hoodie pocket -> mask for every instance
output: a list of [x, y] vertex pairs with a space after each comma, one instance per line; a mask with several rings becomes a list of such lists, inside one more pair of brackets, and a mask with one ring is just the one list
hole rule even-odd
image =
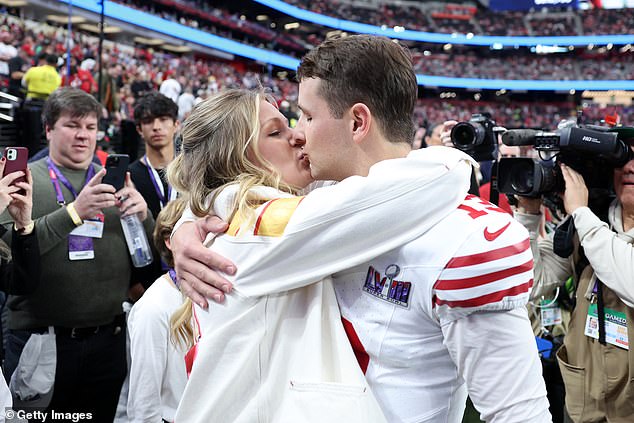
[[567, 351], [564, 344], [556, 353], [565, 387], [565, 406], [568, 413], [574, 422], [579, 421], [584, 412], [586, 391], [585, 390], [585, 369], [571, 365], [568, 361]]
[[293, 423], [303, 422], [310, 423], [342, 422], [351, 423], [382, 423], [386, 421], [371, 391], [366, 386], [326, 382], [318, 383], [291, 381], [282, 408], [278, 414], [280, 418], [273, 421]]

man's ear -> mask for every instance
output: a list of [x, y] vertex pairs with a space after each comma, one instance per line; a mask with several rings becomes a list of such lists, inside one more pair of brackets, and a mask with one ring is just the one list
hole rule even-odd
[[360, 103], [356, 103], [350, 108], [350, 113], [352, 120], [352, 133], [354, 141], [358, 143], [362, 141], [366, 136], [369, 132], [373, 121], [371, 113], [367, 105]]
[[142, 134], [141, 125], [139, 124], [135, 124], [135, 127], [138, 134], [142, 136]]

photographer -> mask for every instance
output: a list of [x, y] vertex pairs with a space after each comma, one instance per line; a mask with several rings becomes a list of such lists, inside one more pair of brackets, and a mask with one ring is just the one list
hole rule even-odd
[[[531, 297], [537, 298], [570, 276], [579, 272], [576, 299], [564, 345], [557, 354], [566, 390], [566, 409], [573, 422], [618, 421], [634, 421], [634, 366], [634, 354], [628, 350], [628, 340], [633, 331], [632, 320], [634, 316], [634, 289], [631, 285], [634, 275], [634, 160], [630, 160], [622, 167], [614, 170], [614, 186], [616, 198], [609, 208], [608, 223], [602, 222], [588, 207], [588, 190], [582, 176], [566, 165], [560, 164], [566, 187], [562, 197], [565, 209], [574, 223], [579, 244], [583, 249], [589, 265], [576, 270], [572, 259], [561, 259], [554, 255], [552, 240], [548, 239], [535, 243], [535, 231], [531, 230], [531, 242], [535, 259], [535, 286]], [[520, 212], [516, 216], [520, 221], [530, 214], [539, 213], [535, 203], [520, 200]]]

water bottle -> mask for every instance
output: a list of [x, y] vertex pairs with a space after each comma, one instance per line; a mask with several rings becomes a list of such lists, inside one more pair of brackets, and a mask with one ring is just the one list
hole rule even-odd
[[134, 267], [142, 267], [148, 265], [153, 261], [153, 257], [147, 237], [143, 226], [137, 214], [121, 216], [121, 224]]

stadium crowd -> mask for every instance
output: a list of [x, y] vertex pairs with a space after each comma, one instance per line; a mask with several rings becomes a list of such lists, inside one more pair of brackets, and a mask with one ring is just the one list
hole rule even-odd
[[416, 48], [413, 50], [416, 72], [425, 75], [434, 75], [452, 77], [466, 77], [487, 79], [558, 80], [630, 80], [634, 78], [634, 54], [629, 53], [623, 54], [597, 54], [593, 57], [589, 54], [535, 55], [526, 51], [517, 53], [493, 55], [489, 50], [484, 52], [474, 49], [450, 54], [444, 53], [434, 53], [426, 55]]
[[[439, 3], [426, 4], [422, 2], [416, 7], [409, 5], [376, 6], [369, 4], [363, 7], [354, 5], [349, 2], [332, 1], [290, 0], [287, 2], [301, 8], [341, 19], [348, 19], [379, 26], [385, 25], [389, 27], [400, 26], [413, 30], [446, 33], [472, 33], [476, 35], [489, 35], [512, 36], [530, 35], [539, 36], [621, 34], [633, 34], [634, 30], [631, 24], [634, 14], [633, 9], [595, 9], [574, 11], [566, 9], [550, 8], [534, 11], [520, 12], [510, 11], [496, 12], [486, 9], [479, 9], [473, 6], [467, 6]], [[418, 17], [412, 20], [399, 20], [400, 16], [407, 15]], [[509, 21], [515, 24], [508, 25]]]
[[[290, 108], [296, 115], [297, 83], [258, 71], [241, 61], [229, 62], [187, 54], [178, 55], [142, 46], [106, 41], [104, 45], [105, 61], [116, 63], [120, 69], [116, 79], [119, 118], [133, 119], [134, 101], [146, 91], [159, 88], [167, 78], [183, 82], [179, 94], [187, 93], [186, 97], [192, 95], [197, 102], [225, 88], [240, 87], [253, 87], [259, 83], [270, 88], [275, 97], [290, 103]], [[414, 49], [413, 56], [417, 71], [424, 74], [463, 77], [473, 77], [476, 71], [490, 78], [555, 79], [593, 79], [600, 76], [606, 79], [634, 79], [631, 56], [611, 62], [603, 61], [541, 58], [537, 60], [516, 56], [512, 60], [482, 59], [472, 55], [454, 55], [437, 53], [427, 57]], [[448, 99], [419, 99], [416, 109], [417, 120], [422, 127], [458, 116], [462, 121], [468, 118], [469, 112], [488, 111], [501, 126], [512, 127], [551, 128], [561, 119], [575, 114], [576, 104], [546, 104], [530, 102], [508, 104], [504, 101], [473, 101]], [[65, 56], [65, 29], [6, 15], [0, 25], [0, 38], [4, 45], [13, 47], [15, 56], [19, 52], [26, 58], [24, 71], [43, 52], [56, 54], [60, 57]], [[78, 65], [73, 68], [96, 81], [99, 75], [95, 59], [99, 40], [88, 33], [74, 32], [71, 55]], [[616, 107], [608, 109], [628, 119], [632, 112], [631, 108]], [[66, 85], [66, 64], [61, 58], [58, 69]], [[96, 94], [96, 84], [89, 84], [82, 87], [91, 94]], [[593, 113], [592, 117], [598, 121], [604, 116], [600, 113]], [[6, 88], [9, 78], [6, 72], [2, 81]], [[80, 84], [80, 78], [72, 76], [73, 85]]]
[[[630, 50], [578, 48], [574, 51], [547, 55], [531, 53], [525, 48], [519, 50], [507, 49], [496, 55], [485, 47], [458, 46], [449, 52], [443, 51], [437, 45], [411, 44], [410, 48], [415, 56], [416, 70], [421, 74], [491, 79], [593, 80], [597, 78], [611, 80], [632, 80], [634, 56]], [[382, 5], [379, 10], [354, 6], [348, 3], [324, 2], [323, 9], [320, 2], [310, 2], [312, 9], [324, 11], [339, 10], [338, 17], [381, 25], [388, 19], [388, 27], [396, 23], [407, 28], [407, 23], [420, 26], [421, 21], [435, 24], [416, 29], [438, 32], [481, 33], [491, 35], [578, 35], [573, 29], [581, 26], [578, 15], [566, 13], [562, 19], [559, 14], [538, 13], [522, 15], [517, 12], [497, 13], [474, 11], [469, 8], [453, 8], [449, 11], [461, 17], [474, 15], [471, 21], [447, 18], [448, 13], [431, 12], [424, 14], [418, 7], [406, 6]], [[162, 0], [151, 4], [134, 0], [127, 0], [125, 4], [189, 26], [258, 46], [271, 49], [298, 57], [311, 46], [315, 46], [325, 39], [325, 33], [313, 32], [293, 32], [277, 28], [273, 29], [257, 22], [251, 22], [242, 15], [217, 7], [211, 7], [207, 2]], [[613, 22], [619, 27], [629, 30], [624, 23], [634, 17], [629, 10], [620, 12], [582, 11], [590, 22], [588, 26], [592, 28], [600, 22]], [[522, 19], [523, 25], [499, 25], [510, 19]], [[424, 51], [432, 51], [432, 57], [423, 56]]]

